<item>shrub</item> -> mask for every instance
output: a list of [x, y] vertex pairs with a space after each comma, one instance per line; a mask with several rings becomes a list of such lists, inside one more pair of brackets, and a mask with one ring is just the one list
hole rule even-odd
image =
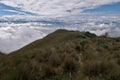
[[85, 49], [85, 45], [88, 44], [88, 41], [84, 40], [82, 41], [80, 41], [80, 45], [82, 46], [81, 50], [84, 51]]
[[53, 76], [55, 76], [55, 73], [54, 69], [51, 65], [47, 64], [42, 64], [42, 67], [41, 67], [43, 78]]
[[117, 65], [114, 61], [104, 60], [98, 61], [100, 60], [90, 60], [83, 63], [83, 69], [82, 67], [83, 74], [84, 74], [90, 78], [97, 77], [99, 78], [100, 77], [106, 80], [119, 80], [120, 78], [120, 66]]
[[87, 31], [84, 35], [90, 38], [94, 38], [97, 37], [95, 34], [88, 32]]
[[74, 74], [78, 72], [78, 67], [79, 69], [78, 65], [79, 66], [78, 60], [77, 62], [75, 59], [68, 55], [68, 56], [65, 57], [63, 67], [64, 72], [71, 73], [69, 74]]
[[61, 54], [56, 53], [52, 53], [50, 56], [48, 61], [49, 63], [50, 64], [54, 67], [59, 67], [57, 66], [61, 65], [62, 61], [61, 59], [62, 59], [60, 55]]
[[83, 63], [83, 73], [86, 75], [90, 77], [99, 76], [101, 73], [100, 62], [98, 61], [87, 61]]

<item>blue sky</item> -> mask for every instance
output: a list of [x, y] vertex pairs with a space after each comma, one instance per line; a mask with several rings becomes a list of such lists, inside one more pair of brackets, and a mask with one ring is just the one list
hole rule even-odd
[[[110, 34], [111, 37], [120, 37], [120, 17], [119, 15], [105, 15], [107, 14], [120, 14], [120, 0], [0, 0], [0, 16], [1, 20], [7, 20], [12, 21], [17, 20], [35, 21], [39, 20], [42, 22], [38, 23], [29, 23], [31, 22], [25, 23], [19, 23], [21, 24], [13, 23], [2, 23], [1, 21], [0, 28], [0, 51], [5, 52], [3, 53], [8, 53], [15, 50], [20, 48], [33, 41], [41, 38], [45, 36], [49, 33], [52, 32], [57, 29], [64, 29], [82, 31], [88, 31], [92, 33], [94, 33], [98, 35], [102, 35], [106, 33], [106, 32]], [[27, 15], [34, 15], [34, 13], [41, 15], [41, 16], [25, 16]], [[93, 16], [97, 14], [103, 14], [103, 16], [97, 16]], [[26, 15], [24, 16], [11, 16], [14, 15], [23, 15], [21, 14]], [[7, 17], [6, 15], [11, 15]], [[42, 15], [45, 17], [41, 17]], [[1, 17], [4, 16], [6, 17]]]
[[[116, 2], [113, 2], [109, 3], [109, 0], [108, 1], [107, 3], [106, 3], [101, 0], [99, 5], [95, 6], [92, 6], [90, 3], [89, 5], [89, 1], [86, 0], [86, 2], [83, 0], [84, 5], [83, 3], [83, 5], [77, 4], [80, 5], [76, 8], [73, 6], [76, 5], [77, 5], [75, 1], [74, 0], [72, 1], [68, 1], [71, 2], [69, 3], [73, 5], [69, 6], [69, 4], [63, 1], [64, 2], [59, 4], [62, 4], [62, 5], [54, 4], [54, 1], [58, 1], [58, 4], [60, 0], [54, 0], [53, 2], [49, 2], [53, 5], [48, 4], [48, 2], [45, 3], [48, 5], [43, 6], [45, 5], [41, 6], [44, 8], [38, 7], [40, 6], [35, 7], [33, 6], [37, 4], [32, 5], [24, 6], [23, 6], [23, 10], [22, 8], [18, 8], [17, 6], [17, 9], [14, 5], [12, 6], [8, 4], [0, 2], [0, 16], [5, 15], [25, 15], [23, 14], [30, 15], [36, 15], [33, 13], [37, 12], [36, 14], [40, 13], [39, 14], [41, 15], [42, 13], [42, 15], [46, 14], [50, 15], [49, 14], [57, 15], [58, 14], [64, 15], [65, 12], [65, 14], [68, 13], [72, 13], [73, 11], [73, 14], [77, 12], [80, 14], [83, 13], [89, 13], [104, 14], [120, 14], [120, 1]], [[95, 5], [99, 3], [99, 0], [98, 2], [90, 1]], [[39, 5], [43, 4], [44, 3], [40, 2]], [[76, 11], [74, 11], [75, 8]], [[7, 2], [8, 3], [11, 1]], [[25, 8], [27, 7], [28, 9]], [[77, 0], [79, 1], [81, 0]], [[22, 4], [24, 5], [24, 3]], [[62, 6], [63, 4], [64, 6]], [[32, 9], [33, 7], [33, 11]], [[94, 8], [91, 8], [92, 7]], [[35, 10], [37, 11], [34, 11]]]
[[93, 9], [88, 9], [83, 12], [95, 13], [94, 12], [96, 13], [107, 14], [120, 14], [120, 1], [119, 3], [115, 3], [111, 4], [103, 5]]
[[21, 10], [21, 9], [14, 7], [9, 6], [2, 3], [0, 3], [0, 16], [7, 15], [26, 15], [24, 14], [29, 15], [37, 15], [35, 14], [30, 12], [24, 11]]

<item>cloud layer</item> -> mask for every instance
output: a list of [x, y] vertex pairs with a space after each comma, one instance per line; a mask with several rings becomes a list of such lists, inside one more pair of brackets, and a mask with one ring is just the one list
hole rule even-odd
[[[0, 3], [10, 6], [14, 8], [22, 11], [36, 13], [43, 16], [39, 16], [35, 17], [33, 16], [28, 17], [24, 16], [9, 16], [11, 17], [4, 16], [0, 17], [0, 21], [9, 21], [4, 23], [5, 22], [0, 23], [0, 51], [4, 52], [5, 53], [9, 53], [15, 50], [19, 49], [35, 40], [43, 38], [43, 37], [57, 29], [80, 30], [78, 31], [88, 31], [94, 33], [98, 35], [102, 35], [106, 33], [106, 32], [110, 34], [108, 35], [111, 37], [120, 37], [120, 15], [114, 16], [106, 16], [96, 17], [92, 15], [91, 17], [87, 15], [83, 16], [85, 13], [83, 12], [87, 9], [93, 9], [100, 6], [120, 2], [120, 0], [0, 0]], [[10, 22], [13, 21], [22, 21], [20, 20], [27, 21], [29, 22], [25, 23], [20, 23]], [[41, 21], [42, 22], [31, 22], [29, 21]], [[82, 13], [82, 17], [81, 15]]]
[[[28, 44], [31, 43], [31, 42], [41, 38], [45, 36], [45, 35], [46, 34], [41, 31], [42, 29], [43, 28], [39, 28], [27, 27], [28, 24], [25, 25], [27, 26], [23, 25], [24, 26], [21, 25], [23, 27], [19, 27], [21, 26], [19, 25], [11, 24], [13, 25], [7, 24], [10, 26], [6, 27], [0, 27], [0, 51], [6, 53], [8, 53], [16, 50], [19, 49]], [[7, 25], [6, 23], [5, 25]]]
[[95, 8], [102, 5], [110, 4], [118, 2], [120, 2], [120, 0], [0, 0], [0, 2], [1, 2], [8, 5], [15, 7], [21, 8], [21, 9], [35, 13], [37, 13], [41, 15], [48, 15], [52, 16], [52, 15], [56, 16], [54, 15], [58, 16], [73, 15], [82, 13], [84, 10], [88, 9]]
[[[99, 16], [101, 17], [95, 16], [82, 16], [81, 18], [73, 17], [64, 17], [53, 19], [49, 18], [33, 17], [22, 17], [24, 18], [18, 17], [4, 17], [0, 19], [2, 21], [6, 20], [9, 22], [1, 22], [0, 25], [0, 51], [1, 51], [7, 54], [11, 52], [21, 48], [26, 45], [38, 39], [40, 39], [52, 32], [58, 29], [76, 30], [83, 31], [88, 31], [92, 33], [94, 33], [99, 36], [99, 35], [103, 35], [107, 32], [108, 33], [110, 37], [120, 37], [120, 15], [116, 15], [118, 16]], [[16, 21], [21, 21], [19, 20], [29, 21], [25, 23], [22, 22], [18, 22]], [[40, 21], [38, 22], [31, 22], [32, 20], [35, 21]], [[12, 20], [16, 22], [11, 22]]]

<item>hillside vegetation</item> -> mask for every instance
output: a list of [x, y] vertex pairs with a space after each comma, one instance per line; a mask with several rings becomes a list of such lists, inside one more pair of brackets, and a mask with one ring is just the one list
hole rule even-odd
[[24, 47], [23, 48], [8, 55], [1, 55], [0, 53], [0, 80], [120, 80], [120, 38], [109, 38], [105, 36], [99, 36], [99, 37], [94, 34], [87, 32], [72, 31], [62, 30], [58, 30], [53, 33], [50, 34], [42, 39], [36, 41]]

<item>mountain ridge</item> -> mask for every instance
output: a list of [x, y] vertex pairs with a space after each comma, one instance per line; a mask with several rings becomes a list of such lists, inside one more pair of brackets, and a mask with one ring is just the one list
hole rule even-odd
[[1, 56], [0, 57], [0, 62], [1, 60], [0, 67], [0, 79], [3, 80], [81, 80], [109, 80], [119, 80], [120, 78], [120, 38], [110, 38], [106, 36], [97, 36], [94, 34], [88, 32], [70, 31], [65, 30], [61, 29], [63, 30], [58, 30], [48, 35], [42, 39], [40, 39], [26, 46], [19, 50], [7, 55]]

